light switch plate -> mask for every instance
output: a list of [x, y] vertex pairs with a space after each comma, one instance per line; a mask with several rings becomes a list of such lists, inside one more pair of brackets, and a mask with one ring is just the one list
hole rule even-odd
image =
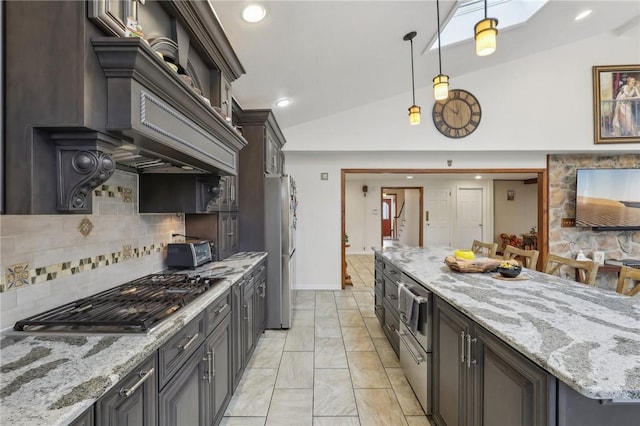
[[322, 172], [321, 175], [321, 180], [328, 180], [329, 176], [327, 172]]
[[562, 218], [561, 221], [561, 227], [575, 227], [575, 218]]

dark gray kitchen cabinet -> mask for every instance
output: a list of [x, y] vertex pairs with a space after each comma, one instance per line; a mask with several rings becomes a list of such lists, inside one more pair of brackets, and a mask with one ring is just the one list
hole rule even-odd
[[242, 127], [243, 135], [248, 144], [239, 152], [238, 175], [238, 192], [237, 196], [239, 208], [240, 251], [265, 251], [266, 247], [265, 234], [265, 174], [284, 174], [284, 165], [282, 147], [286, 142], [283, 134], [271, 110], [241, 110], [234, 103], [234, 110], [238, 126]]
[[217, 326], [215, 331], [208, 337], [206, 344], [206, 355], [211, 367], [207, 372], [212, 376], [209, 385], [209, 395], [207, 402], [210, 412], [208, 425], [219, 424], [224, 414], [224, 412], [233, 392], [232, 375], [231, 336], [231, 315], [226, 315], [222, 322]]
[[96, 416], [96, 426], [148, 426], [157, 425], [157, 398], [158, 392], [156, 370], [156, 358], [154, 354], [136, 368], [101, 398], [95, 404]]
[[433, 419], [438, 426], [493, 426], [512, 425], [532, 426], [555, 425], [555, 378], [438, 297], [434, 301], [433, 351], [434, 355], [433, 394]]
[[212, 253], [215, 260], [223, 260], [238, 251], [238, 212], [234, 211], [222, 211], [205, 214], [189, 214], [185, 215], [185, 234], [191, 236], [203, 239], [214, 241], [216, 253]]
[[92, 406], [88, 409], [81, 415], [69, 424], [69, 426], [94, 426], [94, 406]]
[[384, 289], [383, 261], [380, 255], [376, 254], [375, 259], [374, 287], [374, 308], [375, 314], [381, 326], [384, 326], [384, 307], [383, 307]]
[[244, 341], [243, 350], [243, 367], [245, 366], [253, 353], [257, 335], [256, 330], [255, 311], [258, 295], [253, 277], [250, 277], [245, 283], [243, 295], [243, 321], [244, 327], [243, 337]]
[[231, 329], [231, 317], [229, 311], [219, 322], [203, 344], [199, 346], [165, 387], [161, 389], [158, 400], [160, 425], [200, 425], [205, 426], [219, 423], [232, 393], [232, 370], [230, 349]]
[[182, 366], [179, 371], [161, 391], [158, 400], [160, 426], [182, 425], [207, 425], [207, 380], [209, 379], [208, 360], [205, 346], [201, 345]]
[[256, 278], [255, 277], [256, 294], [255, 313], [256, 333], [255, 340], [257, 342], [261, 334], [265, 331], [266, 327], [266, 263], [262, 262], [255, 270]]
[[218, 252], [219, 260], [225, 259], [234, 253], [238, 251], [238, 212], [218, 212], [218, 244], [217, 248]]
[[237, 176], [221, 176], [219, 181], [218, 190], [218, 196], [207, 204], [207, 209], [209, 212], [220, 211], [234, 211], [238, 210], [237, 193]]
[[383, 268], [382, 278], [383, 282], [377, 288], [384, 292], [377, 295], [378, 298], [382, 297], [382, 315], [377, 318], [382, 318], [383, 329], [396, 354], [399, 355], [399, 347], [400, 343], [398, 334], [399, 328], [398, 297], [398, 282], [400, 279], [400, 272], [395, 266], [390, 263], [385, 261], [382, 266]]
[[233, 390], [235, 390], [241, 378], [243, 371], [243, 345], [244, 341], [243, 336], [243, 288], [244, 280], [240, 280], [232, 285], [231, 290], [231, 300], [232, 306], [231, 317], [232, 337], [231, 341], [232, 349], [232, 378]]

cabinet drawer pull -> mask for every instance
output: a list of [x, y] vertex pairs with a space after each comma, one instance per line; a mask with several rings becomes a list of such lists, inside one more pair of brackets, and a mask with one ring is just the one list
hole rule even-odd
[[392, 294], [388, 294], [386, 297], [390, 300], [394, 301], [395, 300], [397, 299], [397, 295]]
[[189, 339], [185, 344], [181, 345], [178, 346], [179, 351], [183, 351], [187, 349], [199, 336], [199, 333], [194, 334], [196, 335], [190, 336], [188, 334], [187, 338]]
[[467, 368], [471, 368], [471, 364], [475, 365], [478, 362], [475, 360], [471, 361], [471, 344], [477, 342], [477, 338], [472, 338], [469, 334], [466, 336], [467, 346]]
[[154, 368], [151, 368], [147, 371], [142, 370], [137, 374], [141, 377], [132, 387], [128, 388], [121, 388], [119, 392], [120, 396], [129, 397], [154, 373]]
[[460, 358], [460, 362], [464, 364], [465, 360], [465, 332], [464, 330], [460, 332], [460, 354], [461, 352]]
[[215, 311], [214, 312], [214, 316], [216, 316], [218, 315], [229, 306], [226, 302], [225, 304], [220, 307], [220, 308]]
[[259, 272], [261, 272], [265, 270], [265, 266], [261, 266], [258, 268]]

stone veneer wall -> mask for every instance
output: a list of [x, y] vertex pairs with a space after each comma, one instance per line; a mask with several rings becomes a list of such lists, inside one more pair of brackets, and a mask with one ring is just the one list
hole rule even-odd
[[184, 215], [168, 214], [138, 214], [138, 177], [134, 174], [118, 171], [104, 185], [96, 189], [92, 195], [93, 215], [62, 214], [58, 215], [0, 215], [0, 329], [11, 327], [18, 320], [115, 286], [147, 274], [160, 271], [164, 268], [165, 248], [171, 237], [171, 231], [184, 234]]
[[[561, 218], [575, 218], [576, 188], [576, 168], [640, 168], [640, 154], [612, 155], [571, 154], [566, 155], [549, 155], [548, 161], [549, 181], [549, 253], [575, 258], [581, 248], [586, 256], [591, 258], [594, 251], [603, 251], [606, 259], [640, 258], [640, 231], [593, 231], [587, 228], [569, 227], [561, 227]], [[616, 274], [598, 274], [597, 286], [615, 289]]]

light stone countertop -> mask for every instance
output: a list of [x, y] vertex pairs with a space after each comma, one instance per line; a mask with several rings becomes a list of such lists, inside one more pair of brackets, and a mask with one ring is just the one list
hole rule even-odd
[[0, 424], [17, 426], [24, 425], [66, 425], [79, 416], [140, 363], [154, 353], [159, 347], [241, 278], [247, 272], [267, 256], [265, 252], [246, 252], [236, 254], [220, 262], [209, 263], [196, 269], [170, 272], [225, 278], [208, 291], [164, 321], [147, 335], [100, 335], [78, 334], [68, 335], [4, 331], [0, 336]]
[[522, 275], [530, 276], [530, 280], [508, 281], [492, 278], [497, 273], [459, 273], [450, 270], [444, 262], [445, 257], [454, 253], [454, 248], [426, 248], [392, 247], [373, 250], [406, 273], [528, 358], [584, 396], [595, 399], [640, 399], [640, 297], [628, 297], [609, 290], [596, 288], [532, 270], [523, 269]]

